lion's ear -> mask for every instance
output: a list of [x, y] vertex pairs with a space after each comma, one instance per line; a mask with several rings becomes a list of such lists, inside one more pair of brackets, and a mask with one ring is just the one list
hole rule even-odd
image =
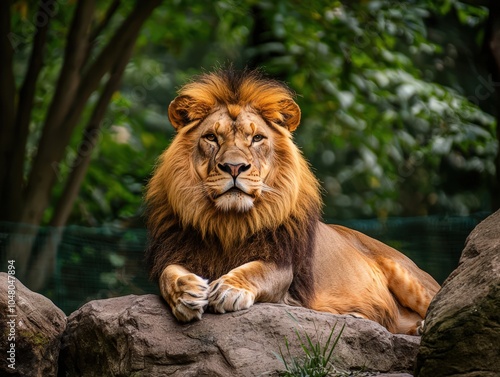
[[194, 121], [200, 120], [207, 116], [210, 111], [211, 106], [205, 102], [199, 101], [190, 96], [182, 95], [175, 98], [170, 104], [168, 110], [168, 116], [171, 123], [176, 130], [178, 130], [184, 126]]
[[297, 128], [300, 122], [301, 114], [299, 106], [291, 99], [282, 99], [278, 101], [267, 102], [262, 104], [257, 108], [262, 116], [264, 118], [271, 122], [272, 122], [285, 128], [292, 132]]
[[299, 125], [301, 117], [301, 112], [299, 107], [296, 102], [290, 99], [280, 101], [280, 111], [283, 117], [282, 125], [286, 127], [292, 133]]

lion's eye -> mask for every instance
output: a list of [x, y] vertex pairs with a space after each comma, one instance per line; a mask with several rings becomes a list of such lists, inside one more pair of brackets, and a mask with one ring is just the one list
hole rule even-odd
[[258, 134], [254, 136], [253, 137], [252, 141], [255, 142], [259, 142], [263, 140], [265, 138], [263, 137], [265, 136]]
[[207, 134], [202, 137], [209, 141], [213, 142], [217, 140], [216, 136], [214, 134], [210, 133], [211, 134]]

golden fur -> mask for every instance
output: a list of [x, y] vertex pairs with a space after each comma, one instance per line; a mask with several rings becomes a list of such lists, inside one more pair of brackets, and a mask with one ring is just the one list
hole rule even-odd
[[429, 302], [439, 287], [435, 281], [399, 252], [362, 234], [345, 228], [325, 225], [320, 222], [321, 203], [318, 182], [290, 136], [300, 122], [300, 111], [289, 89], [280, 83], [265, 79], [255, 72], [236, 72], [229, 70], [204, 75], [183, 87], [169, 108], [169, 119], [178, 132], [171, 145], [161, 156], [147, 190], [148, 224], [150, 239], [147, 255], [152, 277], [158, 280], [162, 294], [180, 321], [189, 321], [201, 317], [207, 306], [213, 311], [220, 313], [248, 308], [255, 302], [282, 302], [334, 313], [355, 315], [377, 321], [393, 332], [415, 333], [419, 322], [424, 318]]

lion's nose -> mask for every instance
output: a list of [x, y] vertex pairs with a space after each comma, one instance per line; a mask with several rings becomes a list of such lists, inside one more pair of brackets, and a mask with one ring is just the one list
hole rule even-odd
[[230, 174], [233, 178], [235, 178], [243, 172], [247, 171], [251, 166], [250, 164], [246, 164], [240, 163], [242, 164], [235, 164], [226, 163], [222, 164], [218, 164], [219, 169]]

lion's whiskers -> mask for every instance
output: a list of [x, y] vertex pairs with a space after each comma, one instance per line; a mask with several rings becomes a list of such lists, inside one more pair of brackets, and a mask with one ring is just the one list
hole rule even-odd
[[262, 184], [261, 188], [262, 190], [262, 192], [269, 193], [277, 195], [279, 194], [279, 190], [276, 189], [266, 184]]

